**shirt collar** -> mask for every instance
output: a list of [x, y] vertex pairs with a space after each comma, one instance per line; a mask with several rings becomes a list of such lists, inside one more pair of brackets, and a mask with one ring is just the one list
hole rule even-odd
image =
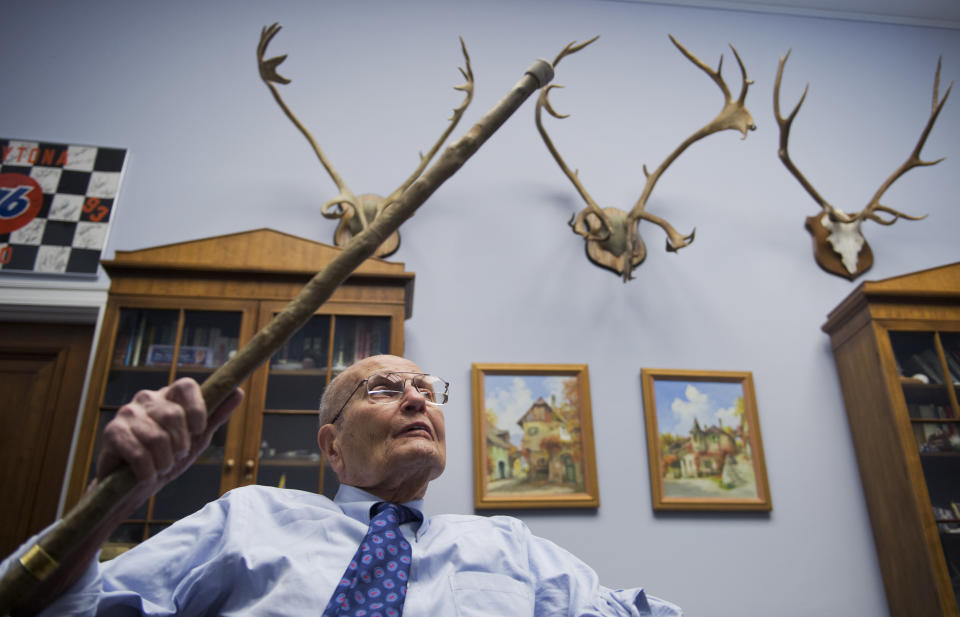
[[[383, 500], [357, 487], [341, 484], [335, 496], [334, 501], [346, 515], [368, 526], [370, 519], [370, 507], [375, 503]], [[413, 500], [402, 504], [423, 513], [423, 499]]]

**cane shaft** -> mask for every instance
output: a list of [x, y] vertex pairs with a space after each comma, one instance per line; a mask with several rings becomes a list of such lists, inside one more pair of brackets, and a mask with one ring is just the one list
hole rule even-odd
[[[213, 410], [259, 366], [270, 358], [314, 313], [332, 294], [335, 289], [394, 231], [445, 181], [456, 172], [535, 90], [549, 82], [553, 75], [552, 67], [545, 61], [537, 60], [517, 84], [466, 134], [447, 148], [434, 164], [360, 234], [333, 260], [309, 281], [294, 300], [260, 331], [235, 355], [205, 380], [201, 388], [208, 410]], [[109, 517], [111, 513], [134, 489], [137, 480], [129, 466], [121, 465], [84, 495], [78, 504], [60, 521], [39, 538], [35, 546], [28, 549], [30, 557], [25, 564], [19, 562], [12, 565], [0, 580], [0, 615], [4, 615], [31, 596], [41, 583]]]

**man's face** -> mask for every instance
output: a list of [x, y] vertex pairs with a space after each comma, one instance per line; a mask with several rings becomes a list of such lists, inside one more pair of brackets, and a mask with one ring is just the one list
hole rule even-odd
[[[330, 463], [342, 483], [364, 488], [373, 493], [416, 494], [404, 500], [422, 497], [428, 482], [441, 474], [445, 465], [445, 442], [444, 419], [440, 406], [428, 405], [422, 394], [408, 382], [400, 400], [384, 403], [369, 401], [364, 386], [360, 386], [348, 400], [337, 426], [327, 425], [321, 428], [318, 440]], [[387, 371], [422, 373], [421, 369], [409, 360], [392, 356], [380, 356], [360, 361], [349, 369], [350, 384], [355, 386], [372, 374]]]

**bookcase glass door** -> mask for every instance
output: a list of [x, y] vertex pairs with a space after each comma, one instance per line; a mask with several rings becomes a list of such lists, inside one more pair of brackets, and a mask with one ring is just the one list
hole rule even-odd
[[[197, 310], [120, 308], [117, 330], [107, 382], [100, 406], [98, 426], [88, 480], [93, 477], [103, 428], [120, 406], [131, 400], [141, 389], [160, 389], [181, 377], [191, 377], [201, 382], [237, 351], [242, 315], [240, 311], [203, 311]], [[219, 496], [226, 432], [225, 424], [214, 435], [211, 444], [185, 472], [152, 497], [115, 530], [107, 541], [122, 544], [134, 544], [142, 541]]]
[[388, 353], [390, 340], [390, 318], [373, 316], [315, 315], [270, 361], [262, 420], [256, 479], [256, 483], [322, 493], [332, 498], [339, 487], [336, 476], [324, 467], [317, 441], [319, 401], [328, 382], [355, 361], [371, 355]]
[[889, 335], [894, 354], [929, 497], [955, 596], [960, 600], [960, 406], [957, 401], [960, 390], [960, 332], [891, 331]]

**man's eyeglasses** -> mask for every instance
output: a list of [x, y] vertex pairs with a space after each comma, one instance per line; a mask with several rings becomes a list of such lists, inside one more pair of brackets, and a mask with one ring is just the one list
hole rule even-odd
[[449, 383], [439, 377], [427, 374], [407, 372], [381, 372], [369, 376], [358, 384], [345, 401], [343, 405], [329, 423], [334, 424], [342, 414], [347, 404], [353, 397], [355, 393], [363, 387], [368, 401], [375, 403], [387, 403], [399, 400], [404, 394], [408, 384], [412, 384], [425, 399], [428, 404], [438, 406], [445, 404], [448, 399], [448, 391]]

